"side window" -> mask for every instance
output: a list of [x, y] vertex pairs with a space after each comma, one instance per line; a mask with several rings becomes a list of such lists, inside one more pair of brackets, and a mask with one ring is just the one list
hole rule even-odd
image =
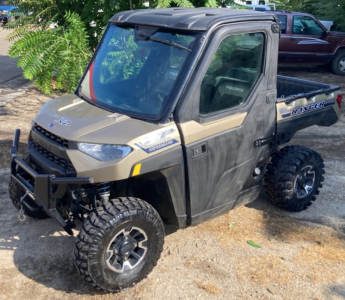
[[223, 39], [216, 52], [202, 81], [200, 95], [200, 114], [207, 114], [241, 106], [246, 102], [250, 92], [262, 71], [265, 39], [263, 33], [249, 33], [229, 36]]
[[292, 32], [293, 34], [314, 35], [322, 35], [323, 31], [324, 31], [320, 25], [312, 18], [308, 16], [294, 16], [293, 19], [293, 25]]
[[285, 15], [278, 15], [278, 18], [281, 24], [281, 32], [282, 34], [286, 34], [286, 28], [287, 20], [287, 16]]

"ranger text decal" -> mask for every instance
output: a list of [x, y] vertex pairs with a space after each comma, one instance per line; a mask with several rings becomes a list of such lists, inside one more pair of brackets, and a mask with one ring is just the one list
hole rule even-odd
[[325, 107], [336, 104], [334, 103], [336, 102], [325, 103], [325, 101], [321, 102], [300, 107], [294, 109], [290, 112], [282, 115], [282, 118], [286, 118], [288, 117], [302, 114]]

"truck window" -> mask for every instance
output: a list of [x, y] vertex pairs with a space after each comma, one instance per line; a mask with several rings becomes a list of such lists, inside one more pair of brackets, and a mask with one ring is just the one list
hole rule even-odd
[[281, 23], [281, 32], [282, 34], [286, 34], [286, 28], [287, 20], [287, 16], [285, 15], [278, 15], [279, 22]]
[[214, 56], [204, 77], [201, 85], [200, 102], [200, 114], [208, 114], [227, 109], [235, 108], [245, 103], [251, 90], [261, 73], [262, 69], [264, 42], [264, 33], [251, 33], [249, 34], [232, 35], [225, 38], [220, 44]]
[[324, 31], [320, 25], [312, 18], [308, 16], [294, 16], [293, 19], [293, 25], [292, 32], [293, 34], [314, 35], [322, 35], [323, 31]]

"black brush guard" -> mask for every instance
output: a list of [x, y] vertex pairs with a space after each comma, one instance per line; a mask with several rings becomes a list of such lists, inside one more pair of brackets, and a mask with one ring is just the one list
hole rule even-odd
[[[90, 184], [94, 181], [92, 177], [60, 177], [56, 179], [54, 175], [40, 174], [38, 173], [17, 156], [18, 145], [20, 136], [20, 130], [16, 128], [13, 144], [10, 150], [11, 162], [11, 178], [26, 191], [27, 195], [31, 197], [34, 200], [38, 207], [33, 207], [24, 201], [21, 203], [24, 205], [30, 210], [44, 209], [44, 211], [61, 225], [68, 234], [73, 235], [72, 226], [67, 222], [64, 219], [59, 213], [56, 208], [56, 199], [62, 198], [66, 191], [67, 185], [73, 185]], [[34, 181], [34, 185], [30, 184], [24, 177], [31, 177]]]

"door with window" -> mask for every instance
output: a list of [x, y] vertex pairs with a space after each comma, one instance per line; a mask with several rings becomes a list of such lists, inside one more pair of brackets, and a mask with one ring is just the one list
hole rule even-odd
[[[194, 80], [187, 105], [181, 108], [179, 113], [188, 115], [193, 107], [193, 120], [184, 122], [182, 117], [179, 125], [182, 133], [183, 146], [187, 160], [189, 200], [187, 204], [188, 214], [190, 218], [189, 222], [194, 225], [222, 214], [234, 207], [236, 203], [245, 201], [258, 195], [262, 175], [253, 175], [255, 168], [260, 169], [265, 163], [264, 158], [268, 149], [267, 145], [260, 147], [255, 146], [256, 141], [272, 135], [274, 131], [275, 117], [275, 104], [267, 99], [275, 99], [275, 86], [269, 84], [276, 74], [272, 73], [265, 75], [266, 62], [270, 53], [270, 40], [268, 32], [252, 32], [253, 24], [248, 25], [248, 31], [245, 25], [239, 26], [236, 33], [231, 25], [231, 33], [225, 28], [220, 29], [210, 42], [205, 54], [199, 65], [198, 78]], [[271, 57], [272, 61], [270, 68], [275, 68], [277, 57]]]
[[327, 38], [327, 35], [325, 31], [317, 21], [313, 18], [309, 16], [301, 15], [294, 15], [292, 21], [292, 26], [291, 31], [289, 51], [290, 53], [289, 60], [314, 61], [312, 62], [318, 61], [323, 62], [325, 56], [330, 54], [333, 48]]

